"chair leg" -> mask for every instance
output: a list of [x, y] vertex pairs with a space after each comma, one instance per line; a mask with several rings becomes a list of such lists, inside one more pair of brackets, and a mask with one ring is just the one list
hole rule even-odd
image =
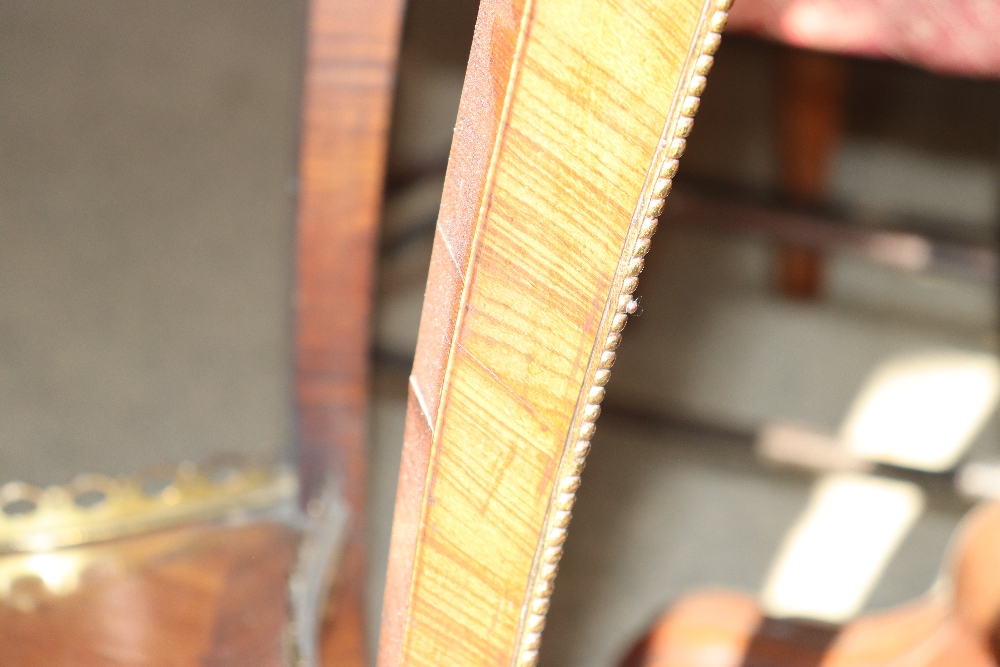
[[[804, 206], [814, 206], [822, 203], [828, 193], [830, 166], [842, 137], [846, 74], [845, 60], [826, 54], [797, 50], [788, 50], [782, 62], [781, 75], [778, 138], [779, 144], [779, 186], [783, 194], [791, 201]], [[776, 282], [779, 293], [790, 298], [813, 300], [822, 295], [826, 260], [821, 250], [799, 244], [784, 243], [777, 250]]]

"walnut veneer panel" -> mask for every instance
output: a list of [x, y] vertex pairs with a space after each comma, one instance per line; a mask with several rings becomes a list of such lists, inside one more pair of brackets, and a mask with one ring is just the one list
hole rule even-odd
[[447, 176], [410, 389], [410, 403], [391, 548], [379, 661], [381, 665], [533, 665], [573, 500], [626, 314], [635, 308], [630, 296], [679, 158], [726, 18], [727, 0], [487, 0], [481, 7]]
[[301, 145], [297, 249], [296, 322], [296, 405], [301, 479], [305, 498], [314, 495], [323, 476], [331, 471], [339, 476], [353, 516], [341, 587], [334, 602], [336, 613], [324, 636], [324, 663], [355, 666], [365, 664], [362, 622], [364, 502], [366, 402], [368, 378], [369, 321], [377, 230], [391, 101], [404, 0], [312, 0], [309, 16]]

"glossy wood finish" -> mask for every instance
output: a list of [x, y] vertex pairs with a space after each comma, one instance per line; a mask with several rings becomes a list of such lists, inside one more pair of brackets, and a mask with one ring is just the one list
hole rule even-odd
[[[37, 576], [16, 578], [9, 594], [0, 599], [0, 667], [165, 667], [282, 667], [284, 658], [282, 641], [288, 614], [286, 579], [295, 559], [296, 532], [278, 524], [262, 524], [237, 528], [196, 526], [159, 532], [100, 544], [60, 550], [47, 555], [34, 566], [38, 573], [53, 580], [78, 577], [78, 583], [69, 590], [51, 593]], [[0, 572], [11, 565], [16, 556], [0, 557]]]
[[445, 185], [413, 373], [384, 607], [379, 666], [533, 665], [573, 499], [632, 290], [694, 113], [729, 3], [712, 0], [486, 0], [481, 7]]
[[936, 588], [922, 599], [897, 609], [858, 618], [818, 644], [801, 633], [761, 633], [765, 622], [755, 600], [750, 595], [721, 591], [694, 592], [678, 601], [625, 660], [622, 667], [764, 667], [862, 667], [888, 665], [895, 667], [995, 667], [999, 658], [995, 644], [1000, 613], [1000, 502], [977, 508], [961, 526], [951, 562]]
[[301, 146], [296, 263], [296, 407], [300, 470], [305, 500], [314, 495], [325, 474], [338, 476], [353, 514], [343, 576], [332, 604], [331, 623], [325, 634], [325, 664], [351, 667], [365, 664], [363, 624], [365, 451], [370, 316], [375, 253], [391, 101], [404, 0], [312, 0], [309, 14]]

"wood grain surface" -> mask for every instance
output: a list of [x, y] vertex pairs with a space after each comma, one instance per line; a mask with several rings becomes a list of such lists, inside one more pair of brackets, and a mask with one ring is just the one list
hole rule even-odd
[[726, 17], [727, 0], [486, 0], [481, 6], [444, 190], [413, 372], [382, 623], [379, 667], [534, 665], [537, 650], [572, 505], [607, 379], [645, 254], [684, 145]]
[[300, 471], [304, 501], [315, 494], [324, 476], [331, 473], [339, 477], [353, 515], [343, 577], [331, 603], [331, 618], [324, 636], [324, 664], [353, 667], [366, 664], [363, 628], [364, 528], [366, 398], [368, 385], [369, 327], [375, 253], [390, 111], [404, 0], [311, 0], [303, 97], [296, 263], [296, 408]]
[[[54, 551], [25, 566], [36, 575], [14, 577], [10, 589], [0, 596], [0, 667], [18, 667], [282, 667], [284, 630], [288, 619], [287, 578], [294, 561], [297, 534], [288, 527], [270, 523], [236, 528], [193, 526], [82, 547]], [[16, 559], [30, 556], [10, 555], [0, 557], [0, 574], [7, 574]], [[44, 578], [57, 588], [72, 580], [67, 590], [52, 591], [43, 582]]]

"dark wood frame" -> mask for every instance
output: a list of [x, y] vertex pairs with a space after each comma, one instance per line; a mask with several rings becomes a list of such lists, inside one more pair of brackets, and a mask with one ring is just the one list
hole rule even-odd
[[390, 113], [404, 0], [311, 0], [308, 24], [301, 138], [296, 253], [295, 348], [295, 394], [297, 446], [303, 502], [313, 497], [326, 474], [338, 477], [352, 512], [349, 541], [339, 584], [332, 600], [323, 642], [324, 664], [353, 667], [366, 664], [363, 600], [364, 564], [365, 450], [370, 318], [376, 245]]

